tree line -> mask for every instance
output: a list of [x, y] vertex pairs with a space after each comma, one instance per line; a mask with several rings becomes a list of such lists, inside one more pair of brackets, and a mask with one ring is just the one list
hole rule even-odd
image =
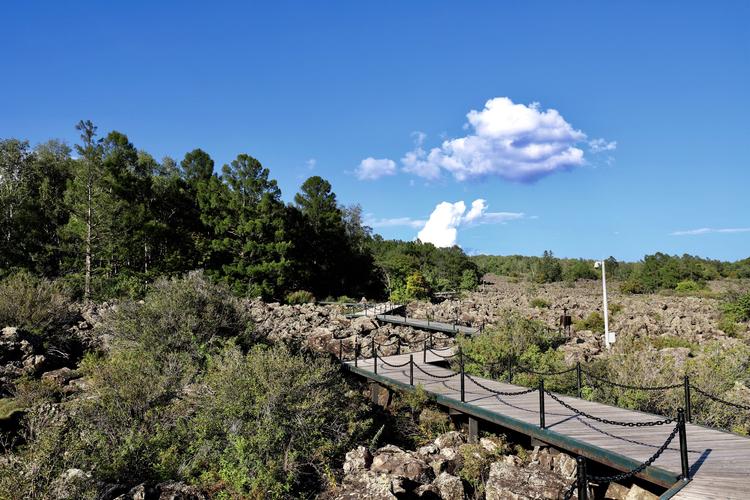
[[[705, 288], [707, 281], [723, 278], [750, 278], [750, 258], [732, 262], [708, 259], [690, 255], [674, 256], [658, 252], [652, 255], [647, 255], [639, 262], [621, 262], [610, 256], [605, 261], [608, 279], [613, 279], [621, 282], [622, 291], [631, 293], [650, 293], [660, 290], [694, 291]], [[551, 251], [545, 251], [541, 257], [515, 255], [507, 256], [481, 255], [470, 257], [482, 273], [489, 273], [516, 278], [521, 278], [540, 283], [549, 283], [561, 281], [571, 282], [580, 279], [600, 279], [601, 271], [594, 268], [594, 260], [586, 259], [556, 258]]]
[[[0, 139], [0, 277], [21, 270], [43, 277], [63, 279], [75, 297], [91, 300], [143, 295], [147, 283], [162, 275], [175, 275], [202, 268], [213, 280], [226, 282], [236, 294], [282, 301], [290, 292], [303, 290], [318, 298], [346, 296], [380, 298], [390, 293], [403, 294], [408, 276], [424, 271], [427, 290], [439, 290], [477, 281], [477, 270], [460, 248], [442, 249], [417, 242], [384, 242], [364, 224], [360, 206], [340, 206], [329, 182], [318, 176], [308, 178], [290, 203], [284, 203], [277, 182], [257, 159], [241, 153], [217, 174], [212, 156], [200, 149], [189, 151], [179, 163], [168, 156], [160, 161], [134, 146], [125, 134], [114, 130], [101, 137], [91, 120], [77, 123], [80, 140], [73, 148], [55, 139], [32, 148], [27, 140]], [[468, 269], [473, 277], [461, 274]]]

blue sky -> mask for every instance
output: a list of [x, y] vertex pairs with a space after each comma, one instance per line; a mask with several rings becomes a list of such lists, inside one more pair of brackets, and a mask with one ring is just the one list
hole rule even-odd
[[[135, 145], [159, 158], [168, 155], [178, 159], [197, 146], [209, 151], [219, 166], [243, 151], [259, 158], [277, 180], [289, 201], [306, 175], [318, 174], [330, 180], [342, 204], [360, 203], [379, 234], [411, 240], [423, 229], [425, 237], [457, 243], [470, 252], [537, 255], [547, 248], [564, 257], [614, 256], [632, 261], [655, 251], [735, 260], [750, 255], [750, 174], [748, 154], [750, 131], [750, 3], [745, 1], [577, 2], [275, 2], [264, 5], [246, 2], [29, 2], [5, 4], [0, 42], [4, 52], [0, 82], [0, 137], [20, 137], [35, 143], [53, 137], [76, 142], [75, 123], [82, 118], [93, 120], [103, 132], [115, 129], [126, 133]], [[418, 147], [416, 161], [403, 160]], [[429, 229], [421, 227], [433, 215]]]

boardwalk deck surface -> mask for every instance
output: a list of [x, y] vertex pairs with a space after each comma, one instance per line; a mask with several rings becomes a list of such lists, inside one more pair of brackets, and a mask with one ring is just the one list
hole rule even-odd
[[[421, 352], [414, 353], [414, 384], [423, 386], [425, 390], [434, 395], [439, 403], [480, 419], [492, 422], [623, 471], [631, 470], [652, 456], [664, 442], [675, 425], [670, 424], [653, 427], [626, 427], [601, 423], [578, 416], [546, 395], [545, 401], [546, 429], [539, 428], [539, 392], [516, 396], [497, 396], [465, 378], [465, 403], [460, 402], [460, 376], [444, 379], [434, 379], [418, 369], [443, 377], [453, 374], [452, 370], [435, 365], [442, 359], [429, 351], [426, 364]], [[740, 436], [688, 423], [686, 430], [692, 479], [672, 499], [750, 499], [750, 439]], [[378, 359], [377, 375], [373, 372], [373, 359], [358, 360], [357, 368], [352, 361], [345, 362], [351, 371], [375, 381], [400, 388], [409, 388], [409, 365], [394, 369], [382, 361], [395, 365], [409, 362], [409, 353]], [[665, 452], [639, 476], [667, 488], [678, 482], [681, 469], [678, 438], [675, 438]], [[598, 417], [625, 422], [661, 421], [664, 417], [620, 408], [567, 396], [558, 397], [575, 408]], [[507, 392], [521, 391], [527, 388], [496, 381], [473, 377], [481, 384], [493, 390]]]

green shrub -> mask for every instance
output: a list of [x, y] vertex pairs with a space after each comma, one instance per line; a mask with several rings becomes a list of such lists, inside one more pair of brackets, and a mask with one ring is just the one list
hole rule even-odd
[[474, 290], [477, 286], [479, 281], [476, 270], [471, 269], [465, 269], [461, 276], [460, 289], [465, 290]]
[[491, 438], [498, 446], [497, 450], [491, 452], [478, 444], [464, 444], [459, 449], [461, 458], [460, 463], [461, 465], [458, 474], [460, 478], [470, 485], [474, 492], [475, 497], [481, 498], [484, 492], [484, 485], [488, 479], [491, 464], [496, 461], [509, 450], [509, 446], [503, 437], [493, 437]]
[[296, 304], [315, 303], [315, 297], [311, 292], [303, 290], [299, 290], [290, 293], [286, 295], [285, 299], [287, 304]]
[[609, 302], [608, 307], [609, 314], [613, 316], [623, 310], [623, 308], [622, 304], [618, 303], [610, 303]]
[[678, 282], [675, 289], [678, 293], [682, 293], [686, 294], [698, 292], [706, 289], [707, 287], [706, 282], [699, 282], [689, 279]]
[[423, 445], [432, 442], [439, 436], [447, 432], [451, 429], [451, 424], [450, 417], [442, 410], [430, 407], [424, 407], [419, 415], [419, 432], [417, 440], [417, 444]]
[[0, 282], [0, 328], [7, 326], [13, 326], [18, 327], [28, 332], [40, 335], [44, 333], [57, 331], [61, 329], [74, 319], [75, 315], [71, 308], [71, 303], [67, 294], [59, 283], [37, 278], [26, 272], [18, 272]]
[[312, 489], [306, 482], [311, 472], [344, 453], [370, 424], [361, 413], [362, 406], [338, 374], [338, 367], [328, 361], [293, 355], [281, 348], [268, 349], [257, 347], [244, 356], [237, 348], [230, 348], [211, 359], [204, 381], [206, 389], [199, 398], [190, 431], [189, 473], [207, 486], [224, 485], [229, 497], [276, 497], [297, 496], [293, 493]]
[[604, 327], [604, 320], [601, 314], [597, 312], [592, 312], [585, 319], [581, 319], [574, 322], [575, 329], [579, 331], [585, 330], [589, 330], [595, 333], [603, 333], [605, 328]]
[[429, 298], [431, 292], [429, 284], [420, 271], [415, 271], [406, 278], [406, 293], [409, 298], [419, 300]]
[[688, 348], [692, 351], [697, 350], [698, 345], [688, 340], [679, 337], [671, 336], [658, 336], [652, 338], [652, 344], [656, 349], [671, 348], [679, 348], [684, 347]]
[[543, 308], [548, 308], [550, 307], [550, 303], [546, 300], [542, 298], [533, 298], [530, 302], [530, 306], [536, 308], [542, 309]]
[[114, 335], [115, 343], [136, 343], [147, 347], [157, 355], [172, 352], [187, 352], [195, 359], [203, 359], [211, 349], [215, 349], [228, 339], [233, 338], [242, 345], [249, 345], [252, 341], [252, 326], [240, 303], [225, 286], [211, 283], [198, 271], [179, 279], [161, 278], [151, 286], [143, 303], [131, 302], [122, 303], [114, 315], [106, 318], [102, 326]]
[[723, 311], [726, 316], [737, 322], [745, 322], [750, 321], [750, 293], [744, 293], [746, 294], [730, 296], [728, 301], [723, 304]]

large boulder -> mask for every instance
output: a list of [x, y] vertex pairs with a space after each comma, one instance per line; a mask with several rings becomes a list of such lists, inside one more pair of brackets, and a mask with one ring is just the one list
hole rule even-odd
[[425, 461], [421, 459], [417, 453], [405, 451], [398, 447], [391, 444], [379, 449], [373, 458], [370, 470], [376, 473], [383, 473], [395, 476], [400, 476], [419, 483], [429, 483], [435, 477], [432, 469]]
[[372, 463], [372, 456], [368, 449], [364, 446], [360, 446], [346, 454], [343, 469], [345, 474], [352, 474], [359, 471], [363, 471], [368, 469]]
[[461, 479], [446, 472], [442, 472], [432, 483], [437, 489], [441, 498], [444, 500], [463, 500], [465, 495], [463, 483]]

